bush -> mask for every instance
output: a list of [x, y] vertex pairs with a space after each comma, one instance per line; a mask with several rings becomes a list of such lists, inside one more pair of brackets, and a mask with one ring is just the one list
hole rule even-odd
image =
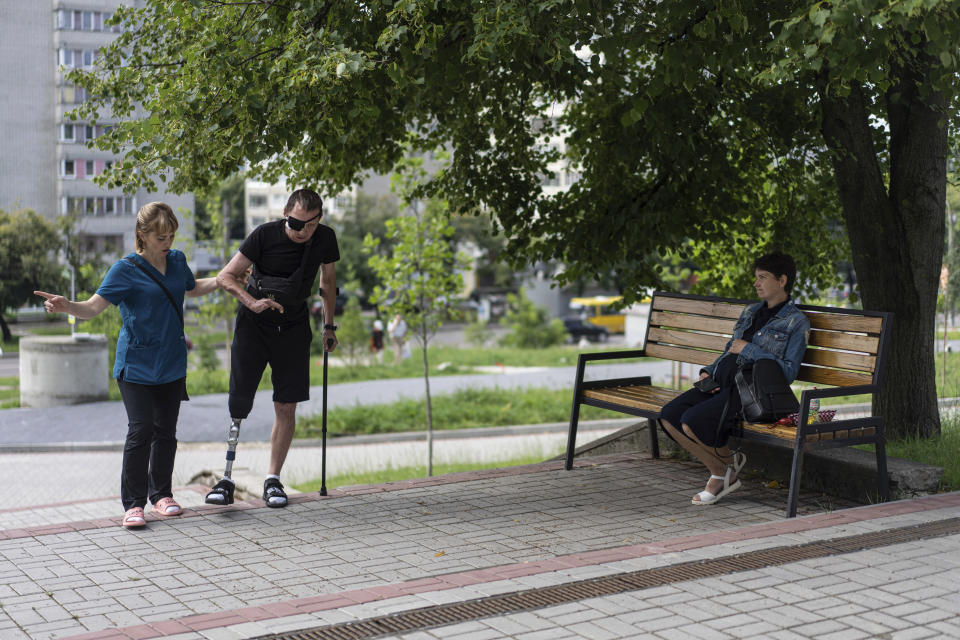
[[[364, 364], [366, 354], [369, 353], [370, 333], [362, 316], [360, 304], [356, 297], [351, 297], [344, 308], [344, 312], [338, 320], [339, 328], [337, 332], [338, 346], [334, 353], [342, 359], [348, 365], [352, 367]], [[312, 352], [317, 355], [322, 355], [323, 351], [322, 338], [322, 323], [312, 343]]]
[[202, 334], [193, 339], [198, 368], [205, 371], [214, 371], [220, 368], [221, 364], [216, 352], [216, 346], [219, 341], [214, 336], [207, 334]]
[[507, 299], [507, 310], [505, 316], [500, 321], [502, 325], [510, 328], [511, 332], [501, 339], [501, 345], [520, 348], [542, 348], [562, 344], [566, 338], [566, 330], [561, 319], [550, 319], [546, 309], [533, 303], [521, 288], [519, 294], [508, 294]]
[[490, 341], [493, 336], [493, 331], [489, 328], [485, 322], [475, 321], [467, 325], [464, 329], [464, 336], [466, 341], [470, 344], [476, 347], [483, 347]]

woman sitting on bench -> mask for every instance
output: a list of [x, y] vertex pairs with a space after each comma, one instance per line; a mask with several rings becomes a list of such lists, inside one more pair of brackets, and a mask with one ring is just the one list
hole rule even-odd
[[731, 340], [727, 343], [724, 353], [702, 371], [696, 385], [664, 406], [659, 419], [664, 430], [675, 442], [704, 464], [711, 474], [705, 489], [692, 498], [693, 505], [711, 505], [741, 486], [738, 476], [746, 461], [744, 453], [732, 454], [727, 444], [730, 431], [738, 423], [741, 404], [734, 382], [738, 368], [764, 358], [775, 360], [780, 364], [788, 381], [796, 380], [805, 350], [810, 328], [810, 322], [790, 298], [790, 292], [796, 277], [796, 266], [793, 258], [786, 254], [775, 252], [757, 258], [754, 263], [755, 279], [753, 284], [761, 301], [747, 307], [736, 322]]

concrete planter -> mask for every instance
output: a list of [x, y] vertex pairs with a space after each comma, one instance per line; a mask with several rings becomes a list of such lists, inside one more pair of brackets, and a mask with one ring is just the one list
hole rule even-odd
[[67, 336], [40, 336], [21, 339], [19, 366], [21, 407], [40, 408], [104, 400], [108, 399], [108, 348], [105, 335], [84, 335], [79, 337]]

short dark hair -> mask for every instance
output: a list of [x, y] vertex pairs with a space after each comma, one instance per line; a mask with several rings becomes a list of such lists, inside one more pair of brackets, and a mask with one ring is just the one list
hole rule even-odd
[[294, 191], [290, 196], [284, 210], [284, 215], [289, 214], [298, 203], [305, 212], [319, 210], [322, 217], [322, 207], [323, 203], [322, 199], [318, 193], [310, 189], [303, 188]]
[[760, 269], [771, 273], [778, 279], [782, 276], [786, 275], [787, 279], [785, 287], [785, 292], [790, 293], [793, 285], [796, 279], [796, 265], [793, 257], [787, 254], [775, 250], [774, 252], [766, 254], [755, 259], [753, 266], [754, 270]]

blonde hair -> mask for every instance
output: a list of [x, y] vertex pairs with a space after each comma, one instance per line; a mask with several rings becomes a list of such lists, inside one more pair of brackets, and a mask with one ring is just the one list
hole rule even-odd
[[142, 253], [144, 249], [143, 235], [152, 232], [163, 234], [176, 232], [179, 226], [178, 221], [171, 207], [164, 202], [151, 202], [140, 208], [137, 215], [135, 246], [137, 252]]

